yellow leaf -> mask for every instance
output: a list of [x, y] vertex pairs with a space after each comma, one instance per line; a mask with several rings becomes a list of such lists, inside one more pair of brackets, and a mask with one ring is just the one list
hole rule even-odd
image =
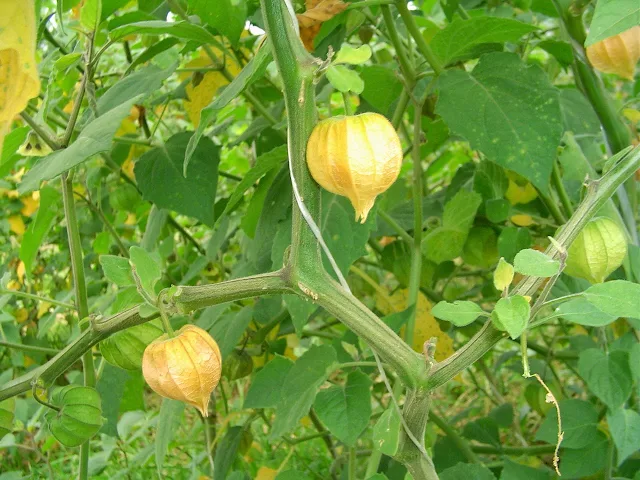
[[622, 112], [625, 117], [633, 123], [636, 124], [636, 123], [640, 123], [640, 111], [635, 109], [629, 108], [624, 108]]
[[9, 216], [8, 221], [10, 226], [10, 230], [19, 236], [23, 235], [26, 229], [23, 219], [20, 215], [14, 215], [10, 217]]
[[24, 308], [19, 308], [14, 314], [15, 319], [18, 323], [22, 323], [25, 322], [28, 318], [28, 311]]
[[35, 5], [33, 0], [24, 0], [17, 2], [13, 0], [0, 0], [0, 64], [0, 120], [0, 150], [2, 147], [3, 139], [14, 117], [26, 107], [28, 100], [38, 95], [40, 88], [40, 84], [35, 57], [36, 35]]
[[306, 11], [301, 14], [296, 14], [300, 28], [300, 36], [307, 51], [313, 51], [314, 47], [313, 43], [314, 39], [320, 30], [322, 23], [330, 19], [345, 10], [348, 5], [339, 0], [306, 0]]
[[48, 302], [40, 302], [38, 306], [37, 318], [41, 318], [41, 317], [49, 312], [49, 308], [50, 308], [52, 304]]
[[258, 471], [256, 475], [255, 480], [273, 480], [276, 478], [277, 474], [277, 470], [273, 469], [263, 466]]
[[525, 204], [530, 202], [537, 198], [538, 194], [536, 190], [531, 183], [527, 182], [523, 185], [521, 185], [510, 177], [508, 188], [505, 194], [506, 199], [513, 205], [520, 204]]
[[494, 285], [497, 290], [502, 291], [510, 285], [513, 279], [514, 275], [514, 270], [513, 266], [504, 260], [504, 258], [500, 258], [498, 265], [495, 270], [493, 279]]
[[39, 207], [39, 192], [33, 192], [32, 194], [22, 198], [21, 201], [23, 203], [23, 207], [20, 212], [23, 215], [29, 217], [35, 212], [36, 212]]
[[16, 275], [20, 284], [24, 283], [25, 270], [26, 271], [24, 262], [23, 261], [19, 261], [17, 266], [16, 269]]
[[516, 214], [511, 217], [511, 222], [515, 224], [517, 226], [523, 227], [527, 227], [532, 225], [536, 223], [530, 215], [522, 214]]

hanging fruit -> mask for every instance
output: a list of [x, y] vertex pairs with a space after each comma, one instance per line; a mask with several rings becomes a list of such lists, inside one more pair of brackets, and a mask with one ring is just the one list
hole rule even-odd
[[197, 408], [204, 417], [208, 416], [208, 406], [211, 394], [220, 380], [222, 365], [221, 353], [215, 340], [204, 330], [193, 325], [184, 325], [172, 338], [165, 334], [147, 346], [144, 352], [142, 363], [143, 376], [149, 385], [155, 392], [164, 397], [185, 402]]
[[637, 25], [617, 35], [609, 37], [586, 48], [587, 57], [594, 68], [604, 73], [613, 73], [631, 80], [634, 76], [635, 67], [640, 57], [640, 26]]
[[93, 437], [99, 430], [103, 423], [101, 405], [101, 399], [97, 391], [93, 388], [75, 385], [69, 385], [55, 392], [53, 396], [53, 405], [60, 407], [59, 411], [50, 411], [46, 416], [51, 434], [62, 444], [69, 447], [78, 446]]
[[153, 321], [132, 327], [117, 333], [100, 342], [100, 351], [106, 362], [126, 370], [137, 370], [141, 368], [143, 355], [146, 348], [151, 342], [164, 333], [158, 321]]
[[605, 217], [601, 217], [590, 221], [579, 234], [568, 250], [568, 255], [564, 272], [572, 276], [585, 279], [592, 283], [601, 283], [615, 270], [621, 265], [627, 253], [627, 240], [625, 234], [615, 221]]
[[393, 126], [384, 116], [371, 112], [353, 116], [342, 116], [329, 118], [318, 123], [312, 132], [307, 145], [307, 163], [312, 176], [318, 184], [330, 192], [349, 198], [356, 212], [356, 219], [364, 223], [375, 201], [376, 196], [387, 190], [395, 181], [399, 175], [403, 157], [402, 149], [399, 138]]

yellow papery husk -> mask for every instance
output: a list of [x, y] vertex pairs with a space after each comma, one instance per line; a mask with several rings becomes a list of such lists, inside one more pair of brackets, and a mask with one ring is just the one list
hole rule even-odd
[[204, 330], [193, 325], [184, 325], [173, 338], [165, 334], [147, 346], [143, 355], [142, 370], [145, 380], [154, 391], [163, 397], [185, 402], [197, 408], [204, 417], [208, 417], [208, 406], [211, 394], [219, 382], [222, 369], [222, 357], [218, 346], [214, 339]]
[[24, 109], [30, 99], [38, 95], [40, 88], [40, 84], [35, 57], [36, 35], [35, 5], [33, 0], [23, 0], [18, 2], [14, 0], [0, 0], [0, 65], [0, 149], [2, 148], [3, 140], [14, 117]]
[[634, 76], [635, 67], [640, 57], [640, 26], [635, 26], [619, 34], [609, 37], [586, 48], [586, 53], [590, 63], [598, 70], [604, 73], [613, 73], [627, 79], [632, 80]]
[[329, 118], [318, 123], [312, 132], [308, 141], [306, 157], [311, 175], [320, 186], [332, 193], [347, 197], [351, 202], [355, 210], [355, 218], [363, 224], [378, 195], [384, 192], [395, 182], [400, 172], [403, 156], [400, 140], [393, 126], [384, 116], [369, 112], [354, 116], [341, 116]]

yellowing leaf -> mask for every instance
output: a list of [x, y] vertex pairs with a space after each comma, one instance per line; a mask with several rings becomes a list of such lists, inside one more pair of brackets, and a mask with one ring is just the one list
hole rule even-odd
[[19, 283], [21, 284], [25, 283], [23, 282], [24, 278], [26, 269], [25, 270], [25, 265], [23, 261], [19, 261], [17, 266], [16, 269], [16, 273], [18, 280]]
[[536, 190], [531, 183], [528, 182], [523, 185], [518, 184], [517, 182], [510, 178], [508, 188], [505, 194], [506, 199], [513, 205], [520, 204], [526, 204], [537, 198], [538, 194]]
[[277, 470], [273, 469], [263, 466], [258, 471], [255, 477], [255, 480], [275, 480], [275, 479], [277, 475]]
[[535, 222], [531, 216], [530, 215], [522, 214], [516, 214], [511, 217], [511, 222], [517, 226], [523, 227], [527, 227], [533, 225]]
[[14, 232], [15, 234], [19, 236], [23, 235], [26, 229], [24, 222], [21, 215], [13, 215], [8, 218], [9, 225], [10, 227], [10, 231]]
[[14, 314], [15, 319], [17, 323], [21, 323], [25, 322], [28, 318], [28, 312], [25, 308], [21, 308], [17, 310], [16, 310]]
[[52, 304], [48, 302], [40, 302], [38, 306], [37, 318], [40, 318], [49, 312], [49, 308], [50, 308]]
[[5, 136], [14, 117], [26, 107], [28, 100], [38, 95], [40, 84], [35, 57], [36, 33], [35, 7], [34, 0], [23, 0], [18, 2], [14, 0], [0, 0], [0, 65], [0, 118], [0, 150]]
[[300, 27], [300, 36], [306, 49], [310, 52], [314, 50], [313, 42], [321, 27], [322, 22], [325, 22], [346, 9], [347, 5], [340, 0], [306, 0], [306, 11], [297, 15], [298, 22]]
[[23, 207], [20, 212], [23, 215], [27, 217], [31, 216], [35, 212], [36, 212], [39, 207], [39, 192], [36, 191], [31, 194], [26, 196], [21, 199], [22, 204], [23, 202]]
[[[442, 361], [454, 353], [453, 345], [453, 341], [449, 335], [442, 331], [437, 321], [431, 312], [432, 308], [432, 304], [423, 293], [419, 293], [417, 305], [416, 321], [412, 348], [416, 351], [422, 353], [424, 345], [424, 343], [435, 337], [437, 340], [435, 352], [435, 360]], [[392, 308], [384, 298], [376, 298], [376, 307], [386, 315], [404, 310], [406, 307], [408, 295], [408, 289], [397, 290], [391, 297]]]
[[639, 123], [640, 123], [640, 111], [630, 108], [626, 108], [622, 110], [623, 115], [634, 124]]

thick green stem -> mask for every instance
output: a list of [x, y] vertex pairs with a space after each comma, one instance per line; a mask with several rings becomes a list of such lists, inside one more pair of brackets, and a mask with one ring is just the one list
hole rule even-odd
[[396, 6], [409, 32], [414, 39], [419, 50], [437, 75], [443, 72], [444, 68], [439, 59], [435, 55], [421, 33], [417, 25], [413, 16], [409, 10], [406, 0], [397, 0]]
[[415, 79], [415, 73], [412, 65], [405, 51], [404, 47], [400, 38], [389, 6], [387, 5], [380, 6], [390, 40], [393, 45], [401, 67], [404, 78], [408, 84], [413, 84]]

